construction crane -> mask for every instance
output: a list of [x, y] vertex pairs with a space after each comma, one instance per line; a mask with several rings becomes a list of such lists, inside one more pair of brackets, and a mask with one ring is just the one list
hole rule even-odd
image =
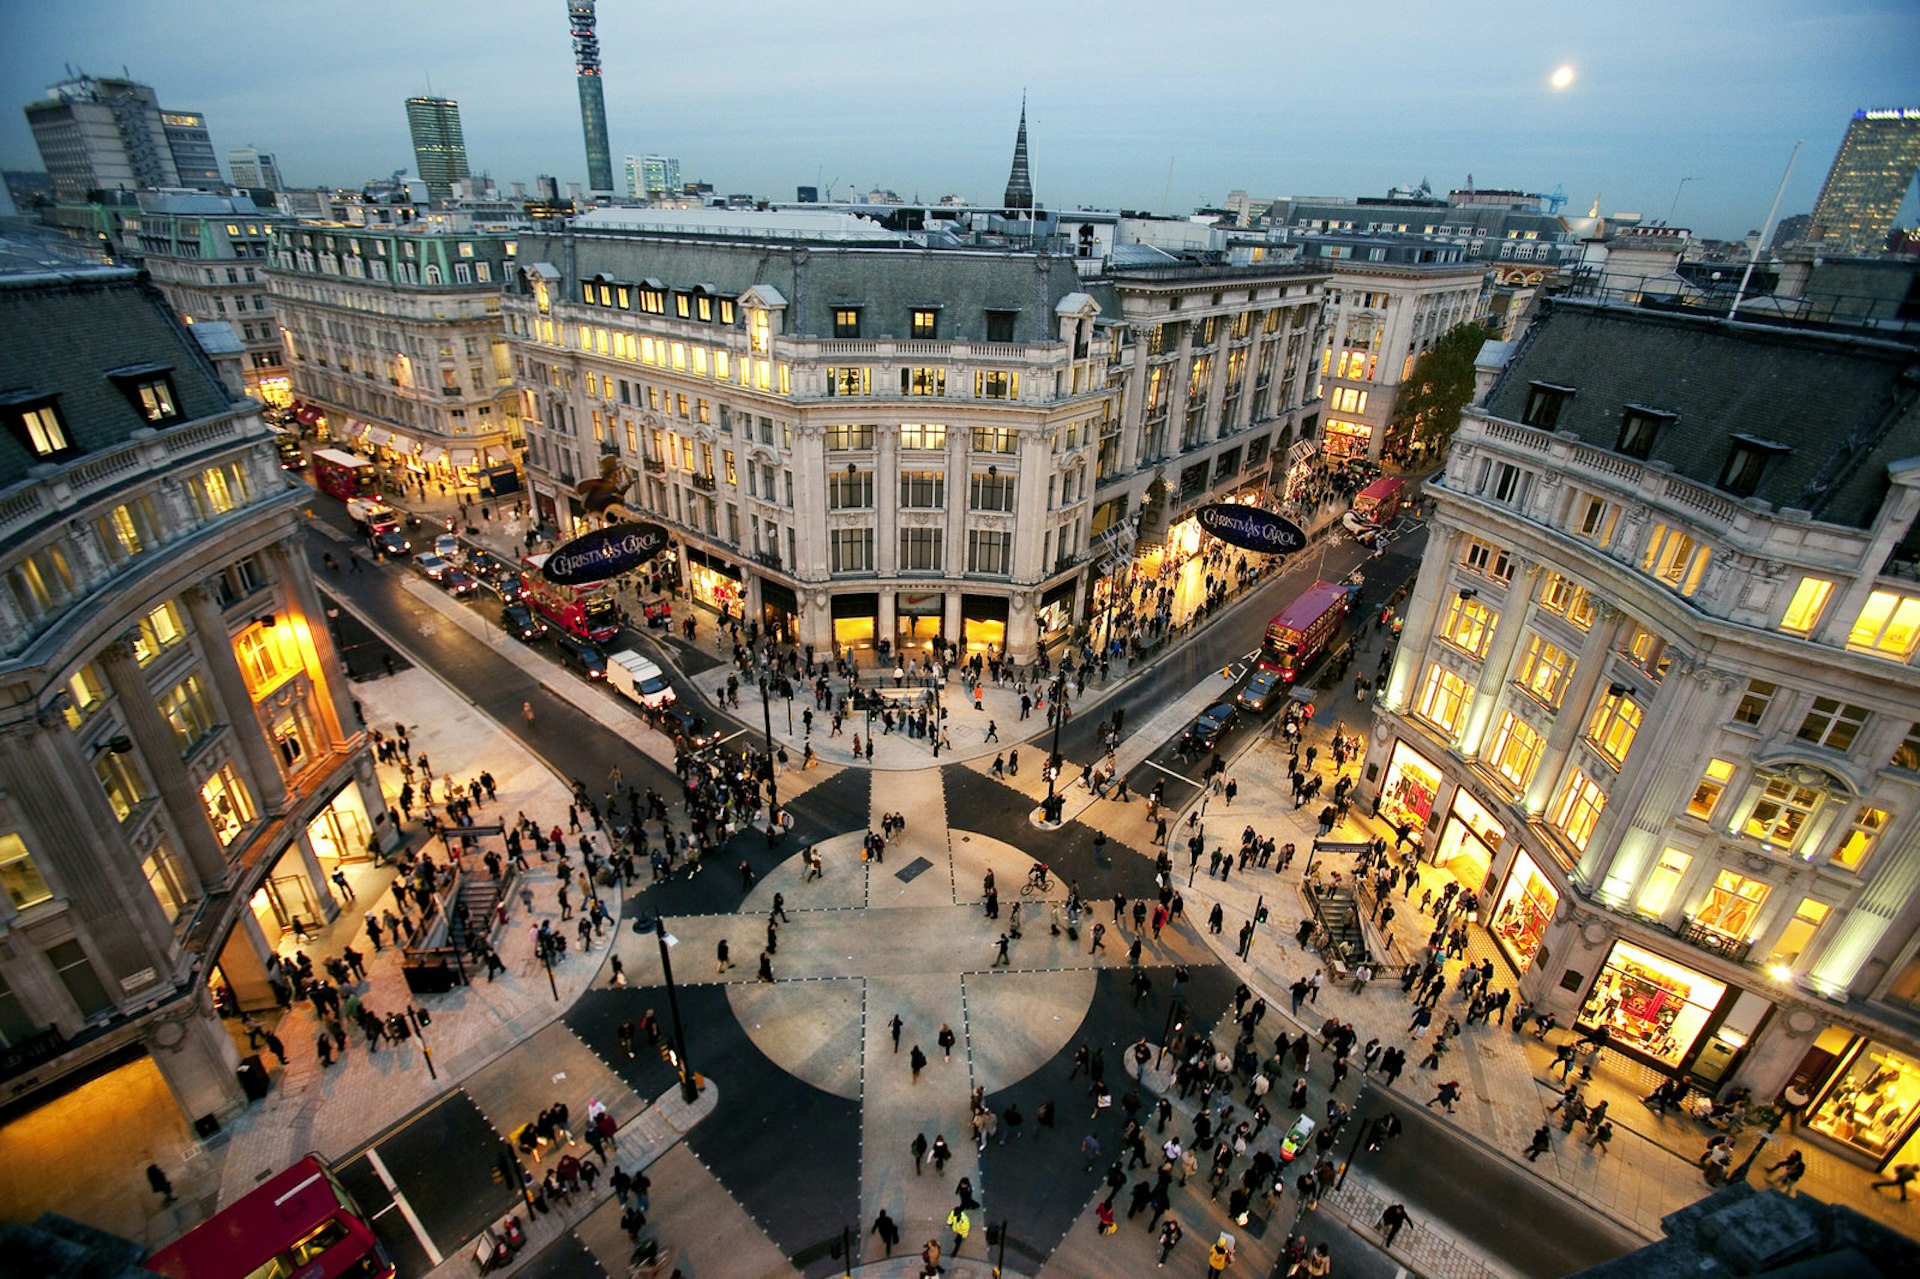
[[1568, 203], [1569, 197], [1565, 192], [1563, 183], [1557, 185], [1553, 192], [1541, 197], [1546, 211], [1549, 215], [1557, 215], [1561, 209]]

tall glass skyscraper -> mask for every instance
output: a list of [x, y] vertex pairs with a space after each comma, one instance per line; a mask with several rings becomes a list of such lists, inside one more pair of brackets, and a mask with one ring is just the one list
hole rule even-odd
[[1854, 114], [1813, 213], [1807, 239], [1829, 254], [1858, 256], [1882, 252], [1900, 208], [1920, 169], [1920, 107], [1859, 110]]
[[418, 173], [434, 200], [443, 201], [450, 199], [452, 182], [466, 179], [470, 176], [457, 100], [421, 96], [406, 99], [407, 116]]

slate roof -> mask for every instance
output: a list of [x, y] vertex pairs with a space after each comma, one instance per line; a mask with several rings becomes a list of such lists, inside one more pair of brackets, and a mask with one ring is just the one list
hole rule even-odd
[[[142, 365], [167, 367], [183, 423], [229, 412], [229, 398], [210, 362], [146, 277], [128, 268], [97, 268], [0, 276], [0, 396], [55, 394], [60, 418], [76, 449], [58, 461], [67, 464], [120, 444], [148, 425], [107, 372]], [[0, 430], [0, 491], [25, 480], [36, 459], [14, 429]]]
[[1771, 459], [1753, 496], [1777, 507], [1806, 509], [1820, 520], [1861, 528], [1872, 525], [1888, 488], [1888, 466], [1920, 455], [1920, 349], [1855, 335], [1820, 333], [1581, 300], [1549, 299], [1487, 400], [1492, 417], [1520, 423], [1533, 381], [1575, 388], [1554, 429], [1576, 434], [1593, 447], [1612, 451], [1618, 443], [1623, 413], [1630, 404], [1677, 414], [1677, 420], [1659, 431], [1649, 460], [1669, 463], [1678, 474], [1712, 488], [1718, 484], [1735, 434], [1785, 444], [1788, 451]]
[[1014, 340], [1023, 344], [1058, 340], [1054, 308], [1062, 297], [1083, 287], [1069, 259], [1047, 259], [1051, 269], [1040, 271], [1040, 255], [999, 251], [863, 248], [748, 239], [730, 241], [590, 230], [577, 226], [571, 231], [522, 235], [518, 257], [523, 267], [542, 262], [565, 266], [571, 237], [572, 272], [563, 287], [573, 297], [580, 281], [602, 274], [615, 281], [634, 283], [654, 278], [670, 289], [687, 290], [703, 284], [719, 297], [737, 297], [755, 284], [770, 285], [790, 301], [785, 330], [792, 335], [832, 338], [834, 307], [861, 307], [860, 338], [910, 338], [910, 310], [937, 306], [939, 340], [986, 341], [986, 311], [1016, 311]]

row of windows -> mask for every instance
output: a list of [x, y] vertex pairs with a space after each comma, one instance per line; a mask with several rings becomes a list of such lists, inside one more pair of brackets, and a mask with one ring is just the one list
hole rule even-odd
[[[906, 330], [909, 338], [916, 340], [931, 340], [941, 337], [941, 308], [936, 306], [910, 308], [906, 317]], [[1018, 310], [988, 309], [983, 312], [983, 331], [987, 342], [1010, 343], [1016, 341], [1015, 335]], [[834, 338], [851, 339], [862, 337], [868, 308], [852, 305], [837, 305], [832, 308], [832, 330]]]
[[[872, 368], [863, 366], [830, 366], [826, 372], [826, 394], [832, 397], [863, 397], [873, 395]], [[947, 393], [946, 369], [927, 367], [902, 367], [900, 371], [901, 395], [906, 396], [929, 396], [944, 397]], [[981, 369], [974, 372], [974, 399], [1013, 400], [1019, 397], [1019, 373], [1015, 371]]]
[[[849, 528], [829, 530], [829, 569], [834, 574], [873, 573], [876, 569], [874, 558], [875, 531], [870, 528]], [[969, 530], [966, 537], [967, 548], [966, 573], [984, 576], [1006, 576], [1012, 572], [1013, 534], [1007, 531]], [[900, 572], [945, 572], [943, 553], [944, 531], [939, 529], [900, 529]]]
[[[21, 445], [35, 458], [55, 460], [72, 453], [77, 446], [61, 414], [58, 393], [29, 390], [10, 391], [0, 396], [0, 415]], [[139, 369], [106, 374], [144, 425], [155, 427], [169, 426], [183, 420], [169, 370], [143, 366]]]
[[704, 290], [683, 291], [669, 290], [650, 281], [637, 285], [591, 280], [581, 284], [581, 300], [588, 305], [627, 311], [636, 310], [646, 314], [667, 315], [670, 309], [677, 318], [731, 327], [736, 323], [736, 305], [733, 299], [716, 296]]
[[[877, 426], [870, 423], [838, 423], [824, 427], [825, 447], [828, 451], [872, 451], [875, 447]], [[1003, 427], [979, 426], [971, 428], [968, 439], [971, 452], [1011, 456], [1017, 452], [1020, 436], [1016, 429]], [[940, 423], [903, 423], [898, 426], [900, 449], [937, 451], [947, 449], [948, 426]]]
[[[1758, 488], [1771, 460], [1792, 452], [1786, 445], [1736, 433], [1731, 439], [1716, 485], [1722, 490], [1740, 497], [1751, 496]], [[1678, 415], [1671, 411], [1632, 403], [1623, 408], [1615, 444], [1616, 451], [1640, 459], [1649, 458], [1662, 432], [1678, 421]], [[1574, 388], [1538, 381], [1530, 384], [1520, 419], [1525, 424], [1547, 430], [1556, 430], [1578, 391]]]

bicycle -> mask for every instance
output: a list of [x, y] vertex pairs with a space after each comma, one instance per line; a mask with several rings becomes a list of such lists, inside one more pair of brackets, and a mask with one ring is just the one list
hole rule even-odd
[[1020, 895], [1025, 896], [1035, 895], [1046, 896], [1051, 890], [1054, 883], [1044, 867], [1039, 867], [1029, 874], [1025, 883], [1020, 890]]

